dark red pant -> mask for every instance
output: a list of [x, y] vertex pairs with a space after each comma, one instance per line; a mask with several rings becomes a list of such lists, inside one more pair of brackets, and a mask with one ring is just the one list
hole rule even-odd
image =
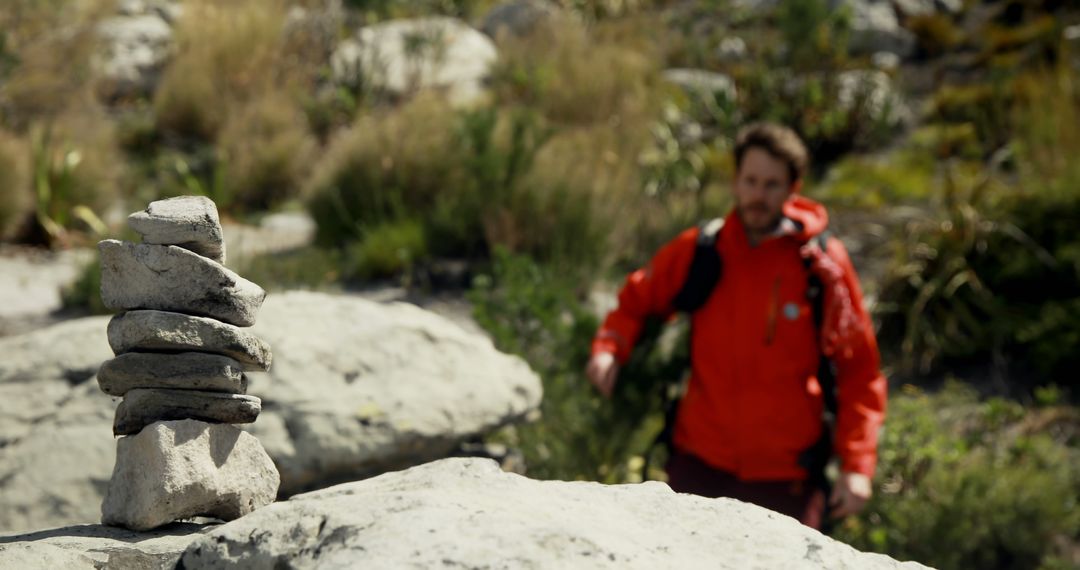
[[826, 505], [825, 491], [804, 481], [743, 481], [728, 472], [716, 469], [692, 455], [674, 451], [666, 466], [670, 487], [677, 492], [688, 493], [711, 498], [726, 497], [754, 504], [792, 517], [812, 528], [821, 529]]

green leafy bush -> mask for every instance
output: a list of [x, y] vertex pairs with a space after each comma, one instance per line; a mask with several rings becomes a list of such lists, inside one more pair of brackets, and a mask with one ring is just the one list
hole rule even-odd
[[1025, 408], [1014, 402], [998, 399], [979, 401], [973, 390], [953, 383], [939, 394], [929, 395], [909, 387], [890, 400], [889, 414], [879, 446], [878, 489], [863, 514], [846, 520], [834, 536], [862, 550], [881, 552], [901, 560], [914, 560], [943, 570], [973, 568], [1067, 568], [1080, 539], [1080, 416], [1074, 407]]
[[[593, 389], [583, 373], [598, 320], [581, 300], [579, 284], [572, 273], [537, 264], [528, 258], [499, 251], [494, 258], [491, 274], [479, 277], [469, 296], [474, 305], [477, 321], [493, 338], [498, 349], [521, 355], [542, 378], [544, 390], [540, 418], [529, 424], [517, 426], [499, 436], [506, 443], [522, 448], [530, 476], [543, 479], [590, 480], [618, 483], [639, 480], [643, 456], [664, 422], [659, 404], [666, 380], [679, 380], [685, 362], [676, 351], [653, 350], [659, 336], [659, 325], [650, 327], [632, 361], [622, 372], [613, 399], [605, 400]], [[687, 343], [675, 342], [681, 348]]]
[[1030, 77], [1010, 120], [1014, 126], [1012, 153], [997, 152], [997, 164], [1015, 164], [1015, 184], [1006, 186], [993, 163], [964, 182], [948, 175], [934, 195], [941, 196], [941, 210], [927, 219], [912, 220], [896, 243], [894, 267], [883, 286], [879, 310], [885, 339], [901, 339], [905, 355], [923, 371], [929, 371], [937, 358], [1005, 361], [1042, 374], [1026, 374], [1024, 382], [1035, 385], [1070, 373], [1080, 365], [1080, 326], [1075, 318], [1080, 296], [1075, 285], [1080, 277], [1080, 245], [1074, 227], [1080, 216], [1080, 168], [1074, 158], [1080, 150], [1080, 138], [1071, 126], [1080, 115], [1080, 95], [1066, 71]]
[[402, 221], [382, 224], [366, 230], [362, 239], [348, 248], [348, 278], [359, 278], [364, 279], [393, 276], [406, 272], [427, 256], [424, 229], [419, 223], [412, 221]]

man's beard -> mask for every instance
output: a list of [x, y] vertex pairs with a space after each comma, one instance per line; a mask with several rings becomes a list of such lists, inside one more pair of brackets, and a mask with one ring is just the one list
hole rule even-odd
[[754, 204], [746, 206], [737, 206], [737, 212], [743, 224], [746, 229], [755, 233], [768, 234], [775, 231], [783, 218], [782, 211], [776, 212], [770, 212], [766, 206], [759, 204]]

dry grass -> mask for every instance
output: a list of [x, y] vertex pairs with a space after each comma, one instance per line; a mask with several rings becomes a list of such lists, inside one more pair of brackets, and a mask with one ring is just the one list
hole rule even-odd
[[305, 115], [284, 93], [269, 93], [240, 109], [226, 121], [218, 142], [219, 159], [225, 168], [226, 184], [235, 207], [248, 211], [270, 210], [291, 199], [298, 197], [317, 145], [308, 130]]
[[155, 95], [154, 106], [159, 127], [164, 131], [210, 140], [215, 138], [233, 110], [233, 106], [280, 87], [290, 67], [282, 65], [284, 59], [282, 47], [284, 43], [285, 5], [284, 1], [238, 0], [217, 3], [206, 0], [185, 2], [184, 14], [176, 28], [177, 55], [166, 71]]
[[26, 141], [6, 131], [0, 131], [0, 239], [7, 239], [19, 230], [26, 218], [33, 210], [30, 170], [31, 159], [29, 146]]
[[68, 110], [74, 106], [91, 103], [93, 75], [90, 62], [96, 40], [94, 26], [105, 12], [108, 3], [103, 0], [74, 1], [70, 0], [5, 0], [0, 16], [0, 34], [4, 41], [4, 50], [16, 55], [9, 77], [0, 82], [0, 116], [7, 125], [21, 131], [37, 120], [50, 118]]
[[502, 104], [524, 104], [540, 110], [545, 117], [557, 123], [580, 124], [631, 120], [650, 114], [656, 107], [656, 87], [659, 81], [654, 59], [632, 46], [624, 45], [619, 39], [628, 37], [611, 30], [605, 34], [593, 34], [571, 21], [565, 21], [556, 26], [539, 29], [528, 38], [508, 39], [500, 46], [501, 57], [493, 73], [493, 86], [497, 97]]

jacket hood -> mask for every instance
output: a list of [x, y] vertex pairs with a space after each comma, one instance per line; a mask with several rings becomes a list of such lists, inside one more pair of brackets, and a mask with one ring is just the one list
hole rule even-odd
[[798, 231], [792, 235], [797, 241], [805, 242], [822, 233], [828, 227], [828, 215], [826, 209], [822, 204], [798, 194], [793, 194], [784, 205], [783, 212], [786, 217], [794, 221], [798, 227]]

